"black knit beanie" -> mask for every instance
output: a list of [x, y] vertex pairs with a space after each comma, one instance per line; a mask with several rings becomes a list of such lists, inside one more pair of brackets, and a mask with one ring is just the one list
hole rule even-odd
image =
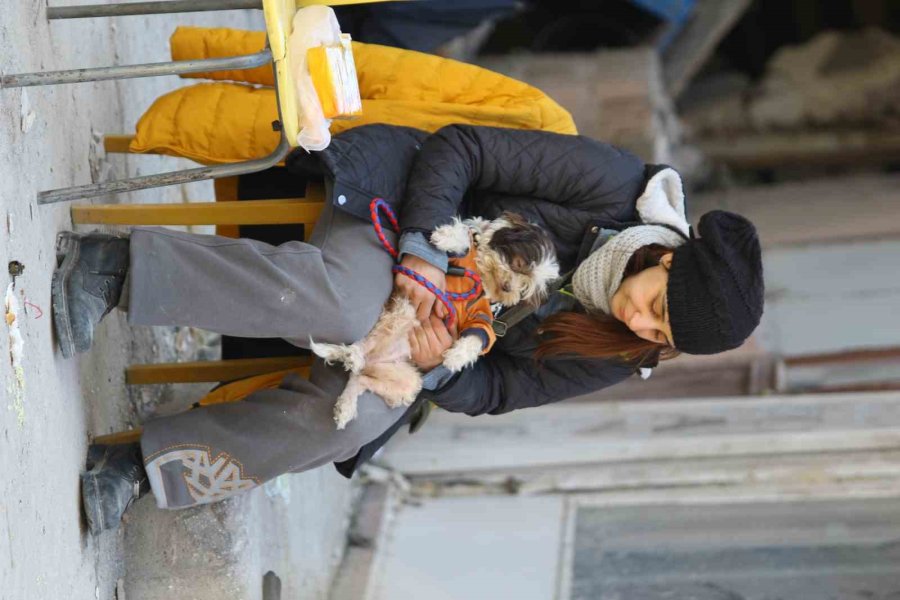
[[692, 239], [675, 249], [669, 274], [667, 299], [674, 345], [680, 351], [690, 354], [713, 354], [738, 347], [744, 342], [758, 325], [763, 311], [764, 287], [760, 245], [755, 228], [745, 217], [723, 211], [712, 211], [702, 216], [697, 229], [700, 237]]

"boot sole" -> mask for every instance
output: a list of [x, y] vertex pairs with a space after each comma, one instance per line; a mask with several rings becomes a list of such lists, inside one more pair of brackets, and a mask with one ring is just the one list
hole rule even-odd
[[72, 331], [65, 289], [78, 258], [80, 248], [77, 242], [77, 234], [67, 233], [61, 233], [57, 239], [57, 258], [59, 265], [53, 274], [51, 288], [53, 316], [59, 345], [63, 357], [67, 359], [73, 357], [75, 353], [74, 335]]
[[100, 493], [94, 475], [95, 470], [99, 468], [105, 460], [95, 467], [96, 468], [81, 475], [81, 489], [82, 501], [88, 527], [92, 536], [98, 536], [104, 529], [102, 522], [102, 518], [103, 512], [99, 500]]
[[89, 452], [88, 460], [91, 464], [86, 472], [82, 473], [80, 477], [82, 502], [88, 526], [90, 531], [94, 537], [104, 530], [102, 523], [102, 509], [99, 501], [100, 493], [94, 475], [101, 470], [107, 461], [108, 456], [105, 450], [99, 456], [93, 455]]

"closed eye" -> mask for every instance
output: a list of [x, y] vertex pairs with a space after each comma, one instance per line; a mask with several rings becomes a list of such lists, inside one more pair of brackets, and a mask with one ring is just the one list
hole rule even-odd
[[[657, 313], [661, 322], [665, 325], [668, 321], [668, 313], [666, 301], [666, 294], [662, 293], [659, 297], [659, 307]], [[658, 342], [663, 344], [672, 345], [663, 331], [658, 331], [658, 335], [656, 337]]]

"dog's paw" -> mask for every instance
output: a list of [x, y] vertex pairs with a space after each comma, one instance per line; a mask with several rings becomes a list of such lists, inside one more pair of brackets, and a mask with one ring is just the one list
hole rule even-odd
[[357, 415], [357, 402], [353, 401], [341, 401], [344, 399], [339, 399], [334, 408], [334, 419], [337, 429], [340, 430], [344, 429], [348, 423], [354, 419]]
[[438, 249], [452, 254], [463, 255], [468, 252], [470, 244], [470, 231], [468, 227], [457, 218], [454, 218], [453, 224], [438, 226], [432, 233], [430, 237], [431, 243]]
[[361, 347], [356, 344], [346, 346], [346, 352], [343, 361], [346, 370], [356, 374], [360, 373], [366, 365], [366, 356]]
[[482, 340], [479, 336], [473, 335], [466, 335], [457, 340], [452, 346], [443, 353], [443, 365], [452, 372], [457, 372], [475, 363], [479, 357], [483, 348]]

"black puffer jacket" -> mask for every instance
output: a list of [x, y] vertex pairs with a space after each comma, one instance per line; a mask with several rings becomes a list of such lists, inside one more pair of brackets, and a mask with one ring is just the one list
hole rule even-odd
[[[553, 236], [563, 273], [573, 268], [586, 256], [602, 227], [620, 228], [636, 220], [635, 203], [653, 169], [631, 154], [590, 138], [541, 132], [458, 125], [447, 127], [431, 135], [407, 128], [377, 125], [355, 128], [335, 137], [330, 147], [318, 155], [326, 175], [334, 178], [332, 201], [341, 208], [368, 220], [368, 204], [373, 196], [382, 196], [398, 208], [402, 230], [429, 232], [457, 215], [493, 218], [505, 210], [517, 212], [545, 228]], [[577, 359], [551, 359], [538, 366], [531, 357], [537, 343], [535, 332], [541, 319], [533, 314], [498, 341], [490, 353], [438, 390], [421, 394], [446, 410], [471, 414], [498, 414], [525, 407], [541, 405], [590, 392], [618, 383], [635, 372], [634, 366], [615, 360]], [[289, 168], [315, 168], [313, 157], [293, 155]], [[372, 444], [381, 446], [392, 431]], [[371, 446], [363, 454], [375, 452]]]

